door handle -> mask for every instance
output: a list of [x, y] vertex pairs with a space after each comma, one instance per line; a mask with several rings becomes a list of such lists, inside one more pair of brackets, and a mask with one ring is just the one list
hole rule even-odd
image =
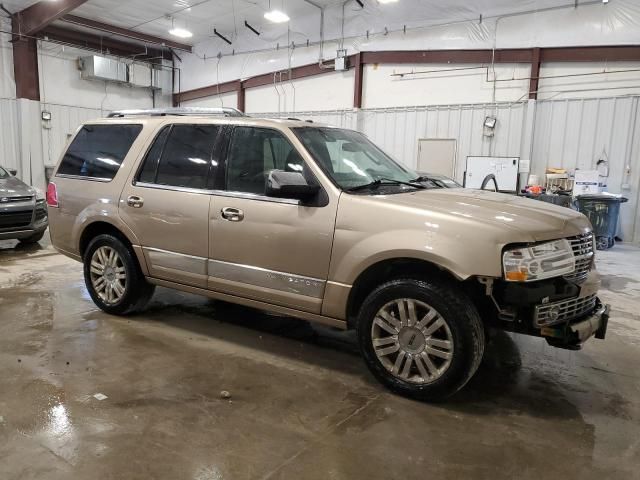
[[132, 207], [135, 208], [140, 208], [142, 207], [144, 203], [144, 199], [138, 196], [134, 196], [132, 195], [127, 198], [127, 204]]
[[229, 207], [225, 207], [221, 209], [221, 214], [223, 218], [229, 221], [236, 222], [242, 221], [244, 218], [244, 212], [240, 209]]

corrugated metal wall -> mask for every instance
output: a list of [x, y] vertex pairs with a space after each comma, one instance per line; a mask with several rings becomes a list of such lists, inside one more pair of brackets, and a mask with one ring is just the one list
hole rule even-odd
[[640, 128], [639, 107], [640, 97], [636, 96], [622, 97], [537, 101], [535, 125], [533, 139], [531, 168], [533, 173], [544, 174], [546, 167], [561, 167], [572, 171], [577, 168], [582, 169], [595, 169], [598, 159], [604, 159], [609, 161], [609, 176], [606, 180], [608, 192], [620, 193], [629, 198], [629, 202], [623, 205], [621, 211], [621, 237], [627, 241], [640, 241], [640, 227], [637, 223], [638, 203], [638, 193], [640, 186], [640, 163], [638, 159], [640, 151]]
[[[461, 181], [464, 173], [466, 157], [472, 155], [520, 156], [521, 151], [523, 124], [525, 118], [526, 104], [513, 104], [501, 105], [497, 108], [493, 105], [462, 105], [439, 107], [425, 107], [394, 109], [380, 109], [364, 110], [360, 112], [362, 118], [359, 129], [365, 133], [386, 151], [406, 165], [412, 168], [417, 167], [418, 139], [439, 138], [457, 139], [457, 164], [456, 179]], [[497, 116], [498, 121], [494, 137], [483, 136], [483, 124], [486, 116]]]
[[42, 109], [51, 112], [52, 118], [50, 128], [43, 128], [42, 138], [43, 152], [43, 157], [45, 166], [52, 166], [56, 164], [67, 142], [69, 135], [73, 134], [82, 123], [102, 117], [103, 115], [100, 109], [94, 109], [52, 104], [42, 104]]
[[16, 99], [0, 99], [0, 165], [12, 169], [19, 169], [19, 154], [17, 110]]

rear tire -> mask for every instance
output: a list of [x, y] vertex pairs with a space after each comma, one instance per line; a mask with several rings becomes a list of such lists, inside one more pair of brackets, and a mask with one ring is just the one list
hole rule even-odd
[[147, 304], [154, 292], [155, 286], [147, 282], [131, 249], [115, 236], [107, 234], [101, 234], [92, 239], [87, 248], [84, 257], [84, 276], [87, 289], [94, 303], [101, 309], [107, 313], [115, 315], [126, 315], [142, 310]]
[[19, 242], [26, 245], [29, 245], [37, 243], [44, 237], [45, 232], [43, 231], [23, 239], [19, 239]]
[[386, 283], [374, 290], [364, 301], [357, 320], [357, 334], [361, 351], [368, 367], [375, 377], [388, 388], [402, 395], [422, 400], [435, 401], [443, 400], [460, 390], [471, 378], [480, 364], [484, 352], [485, 340], [483, 325], [475, 307], [467, 295], [453, 284], [440, 280], [397, 279]]

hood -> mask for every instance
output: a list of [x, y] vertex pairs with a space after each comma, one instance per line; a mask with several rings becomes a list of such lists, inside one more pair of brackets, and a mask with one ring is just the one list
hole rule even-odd
[[591, 230], [591, 225], [584, 215], [571, 209], [536, 200], [511, 195], [479, 190], [457, 188], [453, 189], [437, 189], [421, 190], [409, 193], [384, 196], [384, 202], [404, 207], [435, 211], [440, 213], [459, 216], [504, 230], [518, 231], [523, 241], [541, 241], [576, 235]]
[[0, 199], [6, 197], [24, 196], [35, 195], [35, 190], [17, 178], [12, 176], [4, 178], [0, 178]]

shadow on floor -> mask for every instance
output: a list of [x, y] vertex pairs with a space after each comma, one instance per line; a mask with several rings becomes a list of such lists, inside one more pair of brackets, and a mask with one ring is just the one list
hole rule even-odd
[[[203, 299], [165, 289], [159, 289], [154, 300], [145, 312], [139, 316], [140, 320], [158, 322], [197, 334], [215, 338], [282, 357], [294, 359], [318, 367], [355, 376], [374, 391], [383, 389], [368, 371], [359, 353], [355, 332], [340, 331], [293, 318], [285, 317], [226, 302]], [[483, 361], [474, 377], [460, 392], [439, 406], [461, 412], [490, 415], [499, 410], [523, 413], [540, 418], [580, 418], [580, 413], [564, 394], [564, 386], [552, 375], [533, 366], [524, 368], [520, 352], [511, 335], [501, 331], [493, 332], [487, 345]]]

